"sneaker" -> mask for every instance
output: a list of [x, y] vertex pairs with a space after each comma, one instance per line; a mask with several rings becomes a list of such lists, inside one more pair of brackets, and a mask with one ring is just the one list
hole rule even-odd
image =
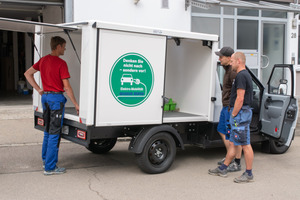
[[227, 169], [224, 169], [222, 170], [218, 167], [214, 169], [209, 169], [208, 172], [210, 175], [220, 176], [223, 177], [227, 177]]
[[53, 170], [46, 171], [45, 169], [44, 174], [45, 175], [49, 175], [62, 174], [66, 172], [66, 169], [65, 168], [61, 168], [56, 166], [57, 167]]
[[43, 159], [43, 169], [45, 169], [45, 161]]
[[253, 179], [253, 175], [249, 176], [247, 172], [244, 172], [241, 176], [234, 179], [234, 182], [237, 183], [245, 183], [255, 181]]
[[241, 165], [238, 165], [235, 161], [231, 163], [230, 164], [227, 169], [228, 172], [232, 172], [241, 171]]
[[[226, 158], [225, 156], [222, 160], [217, 163], [218, 165], [222, 165], [224, 162]], [[234, 162], [235, 162], [234, 159], [233, 159], [230, 164]]]

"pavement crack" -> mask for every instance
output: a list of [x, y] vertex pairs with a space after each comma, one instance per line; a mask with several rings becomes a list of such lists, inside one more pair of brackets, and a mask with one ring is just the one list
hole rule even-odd
[[93, 189], [92, 186], [92, 180], [94, 177], [97, 181], [98, 179], [98, 182], [102, 182], [101, 181], [97, 176], [97, 172], [94, 171], [90, 169], [89, 171], [92, 171], [93, 173], [92, 177], [88, 180], [88, 182], [89, 190], [96, 193], [97, 195], [98, 196], [104, 200], [109, 200], [103, 196], [99, 191]]

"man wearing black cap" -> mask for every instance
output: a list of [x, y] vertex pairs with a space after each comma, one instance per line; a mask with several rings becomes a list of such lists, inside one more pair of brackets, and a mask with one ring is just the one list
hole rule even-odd
[[[230, 117], [229, 108], [229, 103], [231, 91], [232, 84], [236, 76], [236, 72], [232, 70], [232, 66], [230, 65], [231, 57], [234, 52], [234, 50], [230, 47], [224, 47], [219, 51], [215, 52], [216, 55], [219, 56], [219, 60], [225, 71], [223, 82], [222, 99], [223, 109], [221, 110], [219, 122], [217, 129], [223, 141], [227, 151], [228, 151], [229, 147], [229, 140], [230, 134], [229, 121]], [[242, 149], [240, 145], [236, 154], [236, 155], [235, 159], [231, 162], [227, 169], [228, 172], [240, 171], [241, 169], [240, 161], [242, 152]], [[225, 159], [225, 158], [218, 162], [219, 165], [222, 165]]]
[[237, 72], [237, 75], [232, 85], [230, 100], [230, 115], [231, 132], [229, 141], [230, 141], [229, 149], [227, 150], [226, 159], [222, 165], [214, 169], [210, 169], [208, 173], [216, 176], [227, 177], [227, 170], [231, 160], [233, 160], [239, 147], [243, 146], [242, 147], [244, 154], [246, 169], [244, 173], [240, 176], [234, 179], [234, 183], [246, 183], [254, 181], [254, 177], [252, 171], [253, 161], [254, 155], [252, 147], [250, 143], [250, 125], [252, 118], [252, 110], [251, 106], [253, 99], [253, 86], [251, 77], [249, 73], [246, 68], [246, 58], [244, 53], [240, 52], [235, 52], [231, 57], [231, 62], [232, 70]]

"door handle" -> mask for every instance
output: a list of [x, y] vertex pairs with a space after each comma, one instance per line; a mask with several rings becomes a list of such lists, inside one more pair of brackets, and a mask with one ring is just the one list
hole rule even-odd
[[272, 102], [272, 98], [270, 97], [269, 96], [266, 100], [266, 102], [264, 104], [265, 109], [268, 109], [269, 104]]
[[[269, 57], [265, 55], [261, 55], [262, 60], [261, 61], [261, 68], [264, 69], [268, 67], [270, 62], [269, 61]], [[266, 58], [267, 62], [268, 63], [264, 66], [262, 66], [263, 62], [263, 58]]]

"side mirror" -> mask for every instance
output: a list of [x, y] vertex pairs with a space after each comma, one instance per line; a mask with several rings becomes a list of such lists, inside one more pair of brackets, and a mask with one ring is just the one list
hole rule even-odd
[[287, 84], [288, 81], [285, 79], [280, 79], [280, 84]]
[[285, 79], [280, 79], [280, 83], [278, 89], [278, 94], [285, 95], [287, 95], [287, 82], [289, 82]]

